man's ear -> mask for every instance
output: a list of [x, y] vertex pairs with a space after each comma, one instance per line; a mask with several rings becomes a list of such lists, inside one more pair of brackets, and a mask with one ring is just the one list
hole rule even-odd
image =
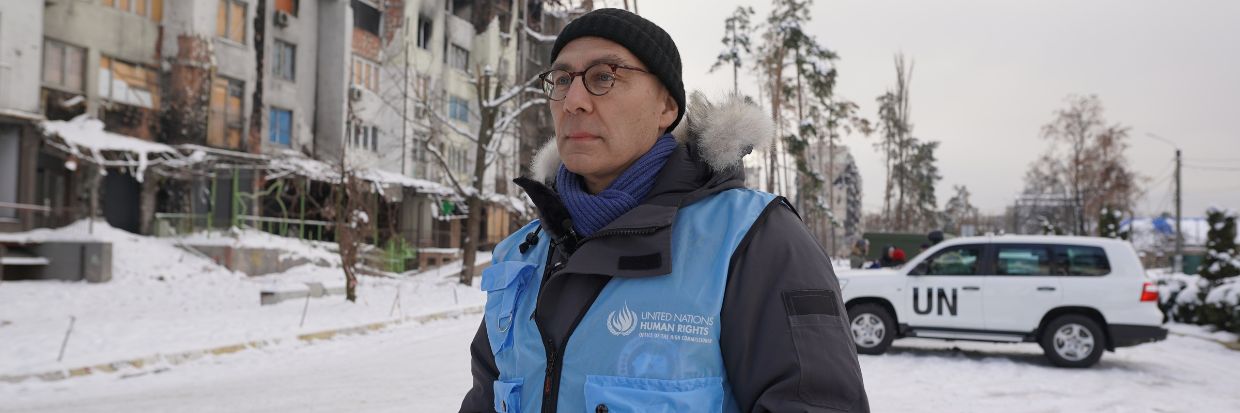
[[665, 91], [662, 93], [663, 103], [662, 110], [659, 115], [659, 130], [662, 131], [666, 130], [675, 120], [678, 114], [679, 106], [670, 93]]

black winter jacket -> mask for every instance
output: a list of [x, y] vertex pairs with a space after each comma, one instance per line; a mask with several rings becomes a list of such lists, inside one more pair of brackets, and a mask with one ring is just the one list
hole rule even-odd
[[[839, 286], [828, 257], [789, 204], [775, 201], [761, 214], [732, 256], [720, 319], [720, 345], [729, 385], [742, 412], [869, 412], [869, 406]], [[679, 208], [725, 190], [742, 187], [745, 181], [739, 159], [772, 134], [769, 121], [757, 108], [735, 100], [716, 107], [695, 93], [688, 118], [674, 134], [682, 143], [668, 159], [645, 201], [601, 230], [661, 226], [655, 233], [593, 237], [585, 241], [569, 239], [563, 223], [567, 213], [548, 180], [559, 165], [553, 140], [540, 152], [536, 179], [516, 179], [535, 203], [543, 223], [543, 235], [568, 242], [551, 249], [552, 261], [565, 263], [558, 268], [548, 265], [534, 317], [544, 337], [561, 347], [572, 332], [575, 323], [611, 278], [659, 276], [670, 273], [671, 225]], [[460, 412], [493, 412], [492, 383], [499, 377], [484, 326], [480, 327], [471, 347], [473, 386], [463, 400]], [[632, 270], [616, 268], [617, 256], [640, 245], [640, 251], [661, 250], [663, 268]], [[796, 322], [818, 314], [827, 315], [828, 323]]]

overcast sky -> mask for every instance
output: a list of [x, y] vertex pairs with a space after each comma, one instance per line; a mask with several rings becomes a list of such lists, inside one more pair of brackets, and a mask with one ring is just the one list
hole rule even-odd
[[[1240, 206], [1240, 1], [1223, 0], [1137, 1], [1030, 1], [816, 0], [808, 30], [840, 56], [838, 94], [859, 103], [865, 116], [876, 117], [875, 98], [894, 83], [893, 54], [902, 52], [915, 63], [911, 88], [911, 113], [915, 136], [942, 141], [938, 154], [942, 178], [937, 191], [940, 207], [952, 193], [952, 185], [967, 185], [983, 213], [1000, 213], [1021, 189], [1026, 168], [1047, 146], [1038, 133], [1070, 94], [1097, 94], [1103, 103], [1107, 121], [1131, 127], [1129, 161], [1148, 181], [1137, 213], [1172, 211], [1172, 146], [1146, 136], [1152, 133], [1172, 141], [1184, 151], [1184, 215], [1200, 216], [1208, 205]], [[677, 43], [683, 59], [686, 88], [718, 97], [732, 89], [731, 70], [706, 73], [722, 47], [723, 21], [740, 3], [752, 6], [764, 21], [770, 1], [705, 0], [639, 1], [638, 12], [666, 29]], [[872, 146], [875, 139], [852, 135], [844, 140], [858, 161], [863, 176], [865, 209], [872, 212], [881, 208], [884, 174], [881, 158]], [[756, 76], [742, 73], [741, 88], [756, 96]], [[597, 3], [622, 8], [622, 0]]]

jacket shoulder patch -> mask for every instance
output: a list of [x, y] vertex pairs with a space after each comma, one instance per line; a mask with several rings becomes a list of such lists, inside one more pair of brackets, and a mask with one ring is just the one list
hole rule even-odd
[[806, 290], [797, 290], [783, 291], [782, 294], [784, 303], [789, 316], [806, 315], [820, 315], [839, 316], [836, 294], [832, 290], [816, 289], [810, 289]]
[[619, 256], [617, 266], [621, 270], [645, 270], [656, 269], [662, 266], [662, 255], [659, 253], [634, 256]]

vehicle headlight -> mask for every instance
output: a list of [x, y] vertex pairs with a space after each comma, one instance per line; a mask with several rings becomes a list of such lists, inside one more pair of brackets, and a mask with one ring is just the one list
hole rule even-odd
[[846, 287], [850, 280], [848, 279], [839, 279], [840, 290], [841, 289], [842, 290]]

